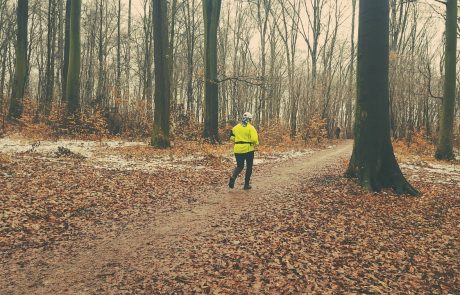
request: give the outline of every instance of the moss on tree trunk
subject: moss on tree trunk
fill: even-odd
[[[379,191],[385,188],[392,188],[399,194],[419,195],[418,191],[409,184],[403,175],[396,160],[390,138],[389,105],[389,80],[388,76],[389,66],[389,14],[388,1],[361,0],[359,14],[358,47],[358,90],[355,119],[355,139],[353,152],[346,175],[357,179],[362,186],[371,191]]]

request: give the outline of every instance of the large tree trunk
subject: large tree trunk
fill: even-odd
[[[69,55],[69,61],[67,77],[66,95],[68,100],[67,109],[69,114],[75,114],[79,113],[80,109],[80,65],[81,61],[80,44],[80,27],[81,5],[81,0],[71,0],[70,23],[70,32]]]
[[[20,118],[23,111],[23,101],[25,89],[27,60],[27,36],[28,14],[28,0],[18,0],[17,13],[17,33],[16,56],[14,80],[13,85],[8,117],[11,118]]]
[[[379,191],[384,188],[392,188],[399,194],[406,194],[415,195],[420,194],[405,179],[395,158],[390,136],[389,107],[389,80],[388,76],[389,66],[389,12],[388,1],[361,0],[359,10],[358,51],[358,93],[356,106],[355,129],[355,141],[352,155],[346,175],[357,179],[362,186],[371,191]]]
[[[213,143],[220,142],[218,131],[218,92],[217,69],[217,32],[221,6],[221,0],[203,0],[204,23],[205,27],[205,97],[204,120],[204,138],[208,138]]]
[[[456,63],[457,41],[457,0],[447,0],[446,11],[446,36],[445,59],[445,70],[444,93],[441,111],[440,125],[437,148],[435,156],[437,159],[454,160],[453,145],[453,126],[455,106],[456,90]]]
[[[170,81],[171,77],[169,72],[170,68],[169,60],[170,56],[168,36],[167,4],[167,0],[153,0],[153,22],[154,44],[155,85],[154,102],[155,102],[154,119],[152,134],[151,145],[163,148],[169,147],[170,143],[169,137],[170,101]]]

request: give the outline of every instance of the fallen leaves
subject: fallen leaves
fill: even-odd
[[[197,229],[192,235],[187,232],[169,234],[178,235],[176,243],[167,246],[154,244],[157,237],[142,239],[126,249],[132,259],[108,261],[94,273],[93,285],[78,285],[82,293],[126,294],[179,293],[260,293],[421,294],[460,294],[459,244],[460,192],[455,169],[432,163],[402,167],[407,177],[418,176],[412,183],[424,193],[421,198],[399,197],[390,192],[368,193],[352,181],[342,177],[345,161],[337,161],[337,165],[316,171],[313,178],[306,178],[299,183],[295,180],[264,194],[253,192],[243,195],[236,191],[235,202],[246,202],[237,212],[222,207],[219,214],[210,216],[209,227]],[[5,268],[1,270],[0,286],[19,293],[9,282],[28,276],[34,279],[23,289],[32,293],[49,282],[39,275],[29,273],[30,269],[46,271],[50,265],[73,262],[75,249],[90,249],[101,239],[109,237],[117,244],[120,235],[153,223],[157,214],[170,214],[193,209],[205,203],[210,192],[223,185],[233,164],[223,153],[210,154],[199,145],[188,147],[193,156],[187,159],[178,143],[178,151],[162,151],[149,148],[125,147],[104,150],[100,154],[130,157],[129,161],[148,162],[167,155],[170,162],[180,162],[186,169],[163,166],[155,170],[95,167],[91,158],[75,158],[70,152],[58,158],[28,152],[0,159],[0,210],[0,259]],[[283,162],[257,167],[256,173],[277,175]],[[443,174],[445,183],[432,181]],[[57,273],[61,277],[72,275],[64,270]],[[200,164],[204,169],[192,169]]]

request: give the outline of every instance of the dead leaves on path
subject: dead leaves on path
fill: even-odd
[[[201,189],[218,184],[224,176],[218,172],[208,173],[208,169],[198,170],[190,169],[186,172],[164,169],[149,173],[138,171],[125,171],[94,168],[90,163],[80,160],[72,154],[58,160],[38,158],[34,155],[25,154],[7,158],[0,163],[0,198],[2,211],[0,217],[0,250],[2,257],[6,257],[17,251],[26,251],[31,248],[40,248],[53,246],[57,242],[77,238],[82,235],[92,234],[95,227],[111,227],[111,222],[126,224],[140,216],[149,216],[158,211],[173,211],[196,202]]]
[[[325,174],[304,182],[302,189],[289,192],[275,192],[269,196],[256,196],[253,191],[248,197],[261,200],[254,203],[250,202],[245,210],[237,214],[224,214],[210,221],[212,229],[204,229],[201,234],[184,239],[172,249],[162,249],[155,258],[146,261],[144,265],[126,265],[122,282],[137,282],[130,286],[143,292],[174,293],[191,292],[216,294],[242,293],[265,294],[287,293],[318,294],[455,294],[460,293],[459,244],[460,229],[458,225],[460,198],[458,185],[454,183],[448,185],[416,183],[424,194],[421,198],[399,197],[389,192],[375,194],[364,191],[352,181],[341,177],[342,167],[336,167]],[[107,292],[118,292],[121,286],[111,281],[102,288]],[[157,265],[162,265],[161,271],[157,271]],[[150,252],[148,247],[142,251]]]

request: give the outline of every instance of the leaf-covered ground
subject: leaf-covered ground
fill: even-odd
[[[394,196],[390,191],[377,194],[365,192],[351,180],[341,177],[352,146],[348,143],[321,151],[304,151],[291,160],[285,153],[263,154],[264,161],[255,168],[254,191],[246,193],[239,188],[231,192],[225,189],[227,177],[233,163],[224,153],[184,155],[125,146],[95,152],[97,157],[66,152],[46,154],[29,148],[21,154],[0,153],[0,249],[1,253],[0,294],[107,294],[198,293],[233,293],[382,294],[460,294],[460,172],[457,164],[403,159],[403,170],[411,181],[424,194],[419,198]],[[161,158],[161,163],[146,169],[139,166],[139,162],[153,162]],[[116,156],[117,161],[99,161]]]

